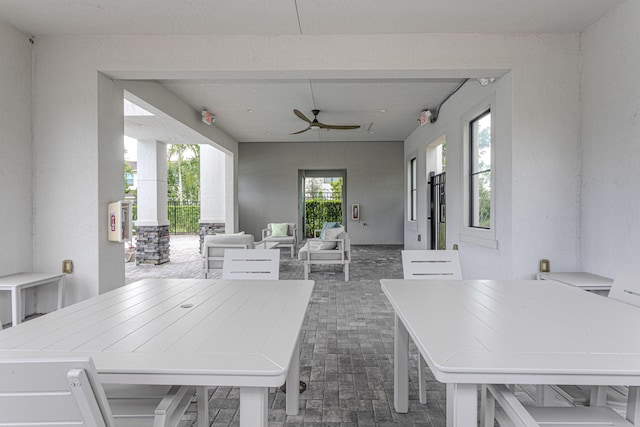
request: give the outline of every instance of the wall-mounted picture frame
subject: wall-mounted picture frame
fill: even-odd
[[[351,209],[351,219],[355,221],[359,221],[360,219],[360,211],[359,204],[352,204]]]

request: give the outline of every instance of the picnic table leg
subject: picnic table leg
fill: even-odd
[[[299,340],[295,348],[288,372],[286,382],[286,415],[298,415],[299,407],[299,399],[300,389],[299,376],[300,372],[299,357],[300,355]]]
[[[409,335],[404,325],[397,315],[395,316],[394,353],[394,406],[397,413],[408,413],[408,357]]]
[[[478,418],[477,409],[477,390],[478,388],[476,384],[468,384],[446,383],[446,427],[477,427]]]
[[[268,387],[240,387],[240,427],[267,427],[268,395]]]
[[[196,388],[197,392],[197,413],[198,427],[209,427],[209,418],[208,395],[208,388],[204,386],[199,386]]]

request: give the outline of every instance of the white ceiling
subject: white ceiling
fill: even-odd
[[[286,0],[1,0],[0,19],[33,36],[54,35],[303,35],[351,34],[458,33],[578,33],[625,0]],[[402,141],[416,128],[419,112],[426,108],[433,110],[462,81],[458,78],[440,79],[402,79],[380,78],[364,80],[333,79],[328,76],[314,80],[252,80],[170,80],[161,82],[196,110],[206,107],[217,116],[216,125],[239,141],[360,141],[369,140]],[[185,142],[185,132],[166,123],[153,125],[159,118],[127,118],[127,135],[137,138],[153,138],[173,143]],[[295,107],[312,120],[311,109],[321,109],[318,119],[324,123],[362,125],[357,131],[310,131],[294,136],[289,134],[305,128],[307,124],[292,114]]]

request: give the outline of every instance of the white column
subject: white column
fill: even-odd
[[[138,158],[137,169],[138,180],[137,195],[137,217],[136,226],[158,226],[169,225],[167,204],[168,194],[167,171],[167,151],[166,144],[153,140],[151,141],[138,141],[137,146],[137,154]]]
[[[225,223],[225,206],[226,202],[225,183],[225,153],[209,145],[201,145],[200,150],[200,176],[201,208],[201,223]]]

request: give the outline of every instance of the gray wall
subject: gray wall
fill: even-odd
[[[360,222],[348,220],[346,226],[353,244],[403,244],[403,175],[403,142],[363,142],[337,143],[239,143],[239,173],[238,190],[240,230],[253,234],[260,241],[261,230],[270,222],[298,222],[298,170],[303,169],[347,169],[347,207],[356,202],[360,204],[361,214]]]

